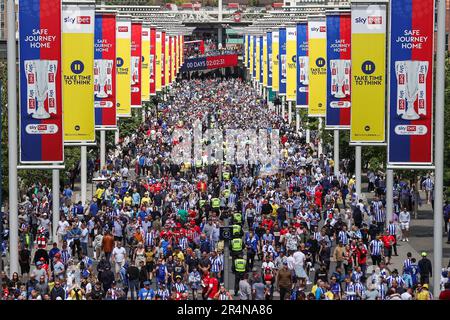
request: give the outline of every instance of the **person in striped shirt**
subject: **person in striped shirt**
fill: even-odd
[[[369,250],[371,257],[372,261],[372,265],[377,266],[381,263],[382,259],[383,242],[380,240],[380,236],[376,237],[378,238],[372,240],[369,244]]]
[[[373,215],[378,226],[378,231],[381,233],[384,228],[385,222],[385,214],[383,202],[377,197],[375,197],[374,201],[372,201],[371,205],[372,215]]]

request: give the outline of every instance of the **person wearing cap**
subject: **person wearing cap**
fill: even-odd
[[[153,290],[150,286],[150,282],[148,281],[146,281],[142,284],[144,284],[144,287],[139,290],[138,296],[138,300],[153,300],[155,296],[155,292]]]
[[[422,252],[421,254],[422,258],[418,263],[418,265],[420,273],[420,282],[423,284],[428,284],[430,280],[430,277],[432,277],[432,265],[431,261],[427,258],[427,254],[426,252]]]
[[[417,286],[415,296],[416,296],[416,300],[433,300],[433,296],[429,290],[429,286],[428,283],[424,283],[422,284]]]

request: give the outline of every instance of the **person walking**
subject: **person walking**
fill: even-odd
[[[432,278],[432,265],[431,261],[427,258],[427,254],[426,252],[422,252],[421,254],[422,258],[418,263],[419,270],[420,274],[420,281],[422,285],[425,284],[429,284],[430,278],[431,276]]]
[[[286,295],[290,295],[290,292],[292,288],[293,283],[292,280],[292,274],[291,270],[289,270],[287,261],[286,260],[283,264],[282,269],[278,270],[277,277],[278,290],[280,295],[280,300],[285,300]]]
[[[108,231],[107,230],[104,236],[103,235],[102,243],[101,247],[107,261],[110,261],[112,252],[114,248],[114,238],[110,232]]]

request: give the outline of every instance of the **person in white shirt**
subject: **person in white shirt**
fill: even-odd
[[[413,290],[412,288],[408,288],[405,292],[401,294],[401,299],[404,300],[413,300]]]
[[[300,285],[300,286],[304,286],[306,284],[307,276],[306,271],[305,273],[304,265],[306,258],[306,257],[304,253],[299,250],[301,250],[301,246],[299,246],[298,250],[293,254],[294,262],[294,266],[295,276],[299,279]]]
[[[67,231],[70,225],[68,221],[66,219],[64,215],[61,215],[60,221],[58,223],[57,231],[58,237],[57,242],[59,247],[61,246],[64,239],[67,233]]]
[[[402,237],[401,241],[409,241],[408,237],[409,233],[410,215],[406,208],[402,208],[404,209],[399,213],[399,220],[402,233]]]
[[[118,276],[119,276],[120,269],[123,267],[126,261],[126,249],[122,246],[121,245],[119,241],[116,241],[116,246],[113,250],[112,253],[112,257],[113,261],[115,264],[115,271]]]

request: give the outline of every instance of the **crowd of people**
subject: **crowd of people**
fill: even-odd
[[[74,201],[73,186],[67,184],[61,194],[58,226],[52,226],[51,191],[47,186],[37,184],[28,190],[19,208],[20,247],[19,256],[20,272],[8,277],[4,271],[1,275],[2,300],[184,300],[191,299],[214,300],[272,300],[429,300],[434,299],[428,287],[432,276],[442,276],[443,296],[449,297],[448,271],[432,270],[426,251],[419,257],[407,254],[402,268],[392,268],[391,255],[397,255],[397,241],[408,241],[408,235],[413,192],[404,188],[400,181],[396,184],[398,209],[393,221],[386,221],[384,180],[376,173],[369,173],[369,191],[374,191],[373,199],[364,202],[355,192],[355,176],[343,169],[337,177],[333,175],[334,161],[325,154],[318,154],[318,139],[312,133],[312,141],[308,144],[302,131],[298,132],[260,96],[250,83],[239,79],[182,80],[174,84],[168,96],[161,99],[156,109],[150,111],[141,125],[132,136],[124,138],[107,156],[107,165],[99,171],[100,181],[87,205]],[[182,141],[171,133],[178,127],[193,130],[192,125],[198,119],[204,128],[225,129],[278,129],[280,133],[280,156],[278,172],[265,173],[260,164],[209,163],[206,155],[199,161],[173,163],[171,156],[172,148]],[[58,239],[49,239],[53,227],[57,227]],[[222,232],[226,226],[230,232],[228,240]]]

